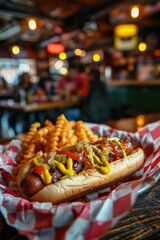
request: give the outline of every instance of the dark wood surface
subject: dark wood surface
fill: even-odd
[[[152,187],[137,198],[136,202],[132,208],[125,217],[120,220],[113,229],[108,232],[105,236],[100,238],[100,240],[136,240],[160,239],[160,180]],[[24,240],[27,239],[26,237],[19,235],[15,229],[7,225],[0,214],[0,239],[9,240],[16,240],[20,239]]]
[[[100,239],[102,240],[110,239],[113,240],[128,240],[133,239],[131,240],[144,239],[160,239],[160,181],[157,183],[147,191],[139,196],[136,201],[136,202],[132,208],[125,217],[118,222],[118,224],[104,237]]]

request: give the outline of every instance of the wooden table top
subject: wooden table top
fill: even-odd
[[[149,190],[144,193],[138,197],[135,204],[125,217],[121,219],[118,223],[106,236],[101,238],[101,240],[130,240],[137,239],[141,240],[148,239],[160,239],[160,190],[159,192],[160,186],[160,181]]]
[[[26,113],[42,111],[48,110],[56,108],[67,107],[74,106],[80,103],[80,99],[74,96],[69,98],[63,99],[58,99],[51,101],[44,101],[30,103],[26,104],[22,104],[10,101],[0,101],[0,109],[3,110],[9,110],[21,112]]]

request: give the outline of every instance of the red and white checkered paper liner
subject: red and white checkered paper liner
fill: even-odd
[[[14,140],[4,146],[0,146],[0,210],[7,223],[17,229],[19,233],[28,237],[28,239],[53,240],[61,239],[70,240],[84,240],[96,239],[107,233],[110,229],[114,227],[118,220],[122,218],[131,208],[135,202],[139,192],[143,189],[144,183],[147,184],[148,179],[152,178],[152,180],[158,181],[160,174],[160,121],[147,125],[142,129],[134,134],[116,130],[106,126],[100,125],[95,126],[91,125],[93,130],[101,135],[111,137],[115,136],[120,137],[127,137],[131,139],[135,147],[143,147],[145,154],[145,161],[142,167],[134,175],[130,181],[122,183],[116,186],[89,195],[82,201],[78,200],[68,203],[53,206],[51,203],[46,203],[30,202],[18,196],[18,192],[16,190],[16,183],[11,174],[13,166],[16,164],[15,157],[21,148],[21,144],[19,140]]]

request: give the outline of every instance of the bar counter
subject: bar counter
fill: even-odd
[[[126,113],[119,114],[121,115],[119,116],[127,115],[132,116],[135,114],[140,113],[144,113],[146,114],[152,112],[154,113],[160,111],[160,104],[159,100],[160,90],[160,80],[146,81],[128,80],[124,81],[120,80],[112,80],[114,81],[109,81],[107,84],[107,89],[109,97],[111,104],[117,106],[121,106],[126,109],[130,110],[130,114]]]
[[[108,81],[108,85],[111,86],[140,86],[138,87],[147,86],[160,86],[160,80],[150,80],[146,81],[130,80],[110,80],[112,81]]]

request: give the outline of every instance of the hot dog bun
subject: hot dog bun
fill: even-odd
[[[29,198],[22,192],[20,184],[22,180],[30,168],[31,162],[27,162],[20,170],[17,177],[17,180],[21,196],[31,201],[46,202],[51,202],[54,204],[58,204],[64,202],[66,202],[70,200],[92,192],[109,186],[120,182],[129,177],[135,172],[136,172],[143,163],[144,159],[144,153],[142,149],[138,148],[139,149],[134,150],[131,154],[114,162],[110,163],[110,170],[108,174],[101,174],[96,168],[84,171],[72,177],[67,177],[53,184],[48,185],[44,186],[41,190]]]

